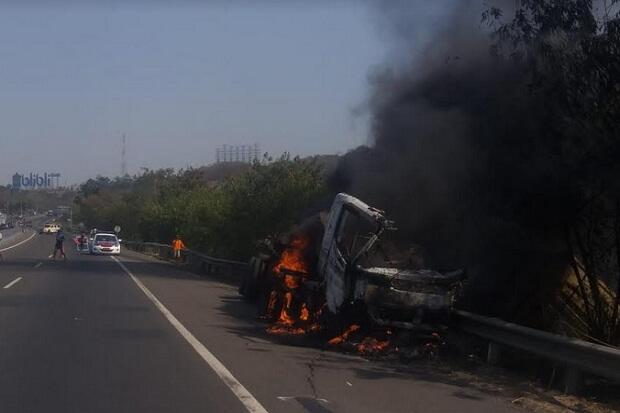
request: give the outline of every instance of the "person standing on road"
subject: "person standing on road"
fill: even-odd
[[[173,252],[174,256],[175,259],[180,260],[181,256],[181,251],[186,248],[185,244],[183,242],[180,237],[180,235],[177,235],[175,239],[172,243]]]
[[[78,241],[78,251],[81,252],[85,251],[88,249],[87,242],[87,238],[84,232],[82,232],[77,241]]]
[[[58,251],[60,251],[60,255],[66,262],[66,256],[64,250],[64,246],[63,246],[65,239],[65,235],[62,229],[58,229],[60,230],[56,233],[56,238],[54,250],[53,255],[53,261],[56,261],[56,255]]]

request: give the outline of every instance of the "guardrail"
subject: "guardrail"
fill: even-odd
[[[488,340],[487,362],[491,364],[499,363],[503,346],[528,352],[562,364],[565,368],[564,389],[566,393],[578,393],[582,380],[582,372],[586,372],[620,382],[620,349],[595,344],[572,338],[557,335],[497,319],[459,310],[454,312],[455,325],[461,330]],[[214,258],[191,250],[183,250],[181,256],[182,262],[194,271],[209,274],[221,274],[225,272],[228,276],[236,274],[241,276],[249,271],[249,263]],[[128,248],[149,255],[174,260],[172,247],[167,244],[131,242],[123,242]]]
[[[5,238],[3,237],[0,241],[0,253],[6,251],[10,250],[18,246],[23,244],[33,238],[37,233],[31,229],[27,229],[25,232],[17,231],[9,235]]]
[[[581,340],[557,335],[511,323],[495,318],[487,317],[463,311],[456,311],[455,316],[458,328],[462,330],[489,340],[487,360],[490,364],[497,364],[501,356],[501,346],[505,346],[526,351],[563,364],[566,368],[565,373],[564,389],[566,393],[573,393],[578,392],[582,379],[582,372],[586,372],[620,382],[620,349],[599,345]]]
[[[249,269],[248,263],[244,262],[214,258],[202,253],[191,250],[185,249],[181,251],[181,255],[179,262],[187,267],[194,272],[209,275],[221,275],[225,273],[229,276],[236,277],[242,277]],[[173,249],[170,245],[150,242],[144,242],[122,241],[123,245],[132,250],[156,257],[169,260],[175,260]]]

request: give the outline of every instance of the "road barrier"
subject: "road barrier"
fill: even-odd
[[[458,329],[480,337],[489,341],[487,360],[491,365],[499,363],[503,346],[521,350],[555,361],[565,367],[564,388],[566,393],[578,393],[582,379],[582,372],[587,372],[594,375],[620,382],[620,349],[599,345],[581,340],[557,335],[493,318],[458,310],[454,312],[454,318]],[[208,274],[241,276],[249,271],[249,263],[214,258],[191,250],[182,250],[181,262],[196,272]],[[129,249],[165,259],[174,260],[173,251],[171,245],[145,242],[123,242]]]
[[[181,255],[179,262],[192,271],[200,274],[211,275],[221,275],[226,274],[227,276],[239,279],[249,271],[249,263],[243,262],[216,258],[188,249],[181,250]],[[168,260],[175,260],[174,253],[171,245],[148,242],[143,242],[123,241],[123,245],[129,249],[148,255]]]
[[[455,316],[458,328],[467,332],[489,340],[487,361],[492,364],[497,364],[501,356],[501,345],[525,351],[560,363],[565,366],[564,389],[566,393],[574,393],[578,392],[582,379],[582,372],[588,372],[594,375],[620,382],[620,349],[587,342],[578,339],[561,336],[508,322],[463,311],[456,311]]]
[[[29,229],[25,232],[16,232],[12,234],[6,238],[0,241],[0,253],[6,251],[13,249],[29,241],[36,236],[37,232]]]

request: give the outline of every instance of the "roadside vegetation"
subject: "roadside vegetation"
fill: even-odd
[[[360,149],[342,157],[338,170],[330,178],[330,191],[345,190],[391,213],[411,238],[439,256],[455,256],[454,260],[478,270],[478,290],[470,293],[473,310],[601,343],[620,345],[620,141],[620,4],[616,1],[566,0],[521,0],[521,9],[509,16],[492,7],[482,17],[491,29],[490,56],[480,68],[464,58],[453,73],[446,64],[420,81],[409,76],[384,81],[388,91],[379,90],[373,128],[375,147]],[[124,239],[169,242],[177,232],[192,247],[220,257],[248,259],[257,240],[280,234],[309,213],[309,209],[327,193],[326,170],[319,162],[282,157],[222,173],[211,181],[206,170],[147,170],[135,177],[91,179],[80,187],[76,201],[80,220],[88,227],[109,228],[121,224]],[[466,121],[462,131],[439,134],[457,112]],[[421,101],[439,120],[436,127],[429,127],[433,116],[413,123]],[[461,162],[470,150],[476,162]],[[419,172],[430,158],[433,167]],[[455,150],[461,142],[466,151]]]
[[[605,1],[579,0],[523,0],[521,9],[511,21],[502,24],[502,12],[492,8],[483,16],[495,26],[493,53],[498,59],[511,62],[523,73],[522,79],[530,93],[545,104],[545,133],[523,143],[536,164],[551,167],[552,174],[539,175],[546,180],[547,198],[555,201],[545,206],[550,209],[545,223],[562,231],[570,262],[564,285],[556,301],[545,309],[556,330],[596,342],[620,345],[620,187],[618,183],[620,179],[620,82],[620,4],[617,0]],[[533,171],[537,166],[530,161]]]
[[[49,210],[53,210],[62,205],[67,206],[71,205],[75,196],[75,192],[70,189],[58,190],[51,191],[41,190],[30,191],[24,190],[17,191],[9,187],[0,186],[0,210],[15,215],[19,214],[22,211],[26,212],[34,210],[43,213]]]
[[[148,170],[137,176],[112,179],[101,177],[89,180],[80,187],[75,202],[78,211],[76,222],[82,222],[85,228],[111,229],[116,225],[122,226],[122,236],[126,239],[169,243],[178,233],[190,248],[223,257],[245,259],[251,255],[258,240],[285,232],[306,213],[309,207],[325,194],[324,167],[315,159],[299,159],[284,155],[276,160],[267,158],[252,165],[242,164],[218,164],[211,167],[178,171],[167,169],[154,171]]]

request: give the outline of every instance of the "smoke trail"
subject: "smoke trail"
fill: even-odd
[[[544,295],[553,291],[566,264],[567,255],[563,245],[563,218],[574,212],[570,191],[566,190],[570,176],[564,168],[555,136],[560,133],[554,121],[556,116],[546,104],[545,96],[532,90],[526,73],[513,63],[492,58],[489,52],[490,37],[472,18],[472,2],[461,3],[415,63],[403,66],[401,61],[386,66],[372,77],[369,105],[372,118],[372,146],[353,150],[343,158],[333,178],[334,185],[386,210],[398,222],[402,236],[423,246],[429,252],[428,264],[437,268],[466,267],[473,278],[467,306],[505,317],[532,316],[532,306],[545,301]],[[401,3],[402,10],[392,4],[381,11],[383,18],[392,19],[398,35],[407,37],[412,24],[406,21],[416,14]],[[407,46],[407,42],[399,42],[399,47]]]

